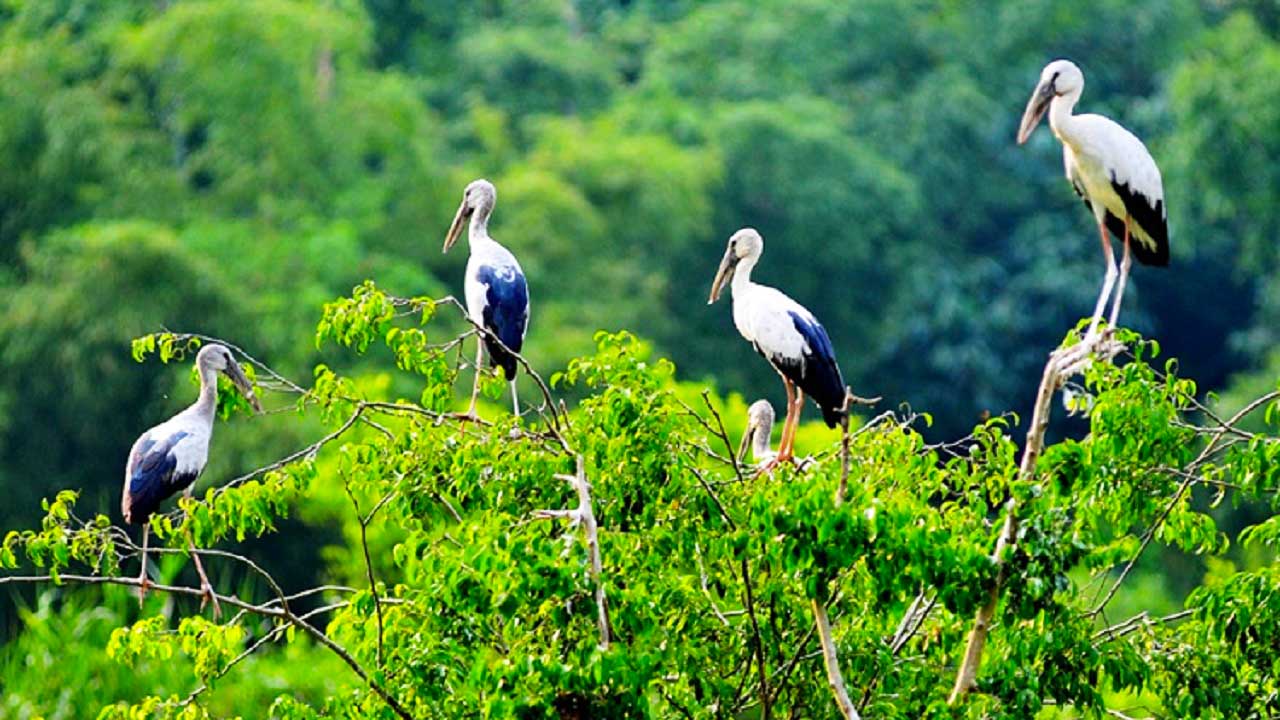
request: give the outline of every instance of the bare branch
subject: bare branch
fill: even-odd
[[[752,584],[748,563],[745,557],[741,561],[741,569],[745,591],[746,608],[753,632],[754,648],[757,659],[759,682],[759,694],[761,706],[761,720],[768,720],[770,716],[770,695],[763,643],[755,608]]]
[[[597,524],[593,511],[590,490],[591,486],[585,475],[585,460],[579,455],[576,459],[576,475],[557,475],[556,477],[571,484],[577,492],[579,501],[578,508],[570,510],[540,510],[535,512],[535,517],[547,519],[560,518],[569,519],[572,526],[582,526],[590,557],[592,579],[595,585],[595,599],[601,649],[608,649],[610,641],[609,625]]]
[[[1064,351],[1051,355],[1045,366],[1036,398],[1019,468],[1018,479],[1023,482],[1033,480],[1049,422],[1053,395],[1065,379],[1080,371],[1090,362],[1108,360],[1124,349],[1123,345],[1107,337],[1095,343],[1082,342]],[[993,622],[999,598],[1007,574],[1006,549],[1015,544],[1019,524],[1017,515],[1018,505],[1015,499],[1010,499],[1005,508],[1005,520],[990,561],[997,567],[996,579],[988,591],[986,600],[976,613],[973,628],[969,635],[963,660],[958,669],[953,690],[947,703],[954,705],[973,688],[988,635]]]
[[[815,598],[811,603],[826,669],[828,682],[831,688],[842,716],[847,720],[860,720],[860,716],[850,699],[839,667],[838,658],[826,609],[822,602]]]

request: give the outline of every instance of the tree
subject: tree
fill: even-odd
[[[1280,618],[1268,597],[1280,587],[1274,568],[1229,573],[1190,596],[1184,610],[1163,616],[1114,617],[1108,610],[1144,552],[1157,543],[1218,556],[1231,543],[1200,501],[1242,500],[1280,507],[1273,415],[1280,392],[1269,392],[1227,419],[1200,402],[1194,383],[1154,364],[1158,346],[1126,331],[1100,348],[1070,346],[1047,369],[1020,472],[1011,417],[996,417],[978,426],[962,445],[928,446],[915,429],[921,418],[882,412],[798,469],[760,477],[732,458],[741,419],[710,392],[674,382],[674,368],[629,334],[599,334],[597,351],[541,382],[537,414],[518,424],[509,415],[466,425],[451,411],[457,342],[436,332],[436,316],[462,310],[454,301],[391,297],[367,283],[325,308],[317,339],[385,357],[424,388],[417,399],[389,397],[321,365],[310,388],[276,383],[300,412],[318,414],[331,430],[298,452],[186,502],[152,524],[174,555],[192,538],[208,563],[242,564],[263,580],[254,591],[219,591],[223,605],[241,611],[224,624],[163,613],[154,598],[134,624],[115,630],[107,652],[123,663],[181,654],[192,662],[194,691],[108,706],[102,717],[201,717],[204,698],[271,642],[302,643],[333,654],[353,672],[347,686],[315,705],[286,692],[272,706],[273,717],[364,716],[679,717],[834,716],[837,696],[848,695],[845,717],[1029,717],[1051,705],[1101,714],[1112,691],[1133,692],[1171,711],[1195,717],[1257,717],[1276,711],[1274,653],[1261,647]],[[41,529],[7,534],[0,549],[1,583],[137,585],[124,566],[138,549],[108,517],[79,520],[72,491],[48,500]],[[215,548],[229,538],[270,534],[295,500],[310,493],[342,498],[360,550],[349,559],[349,584],[284,592],[270,577],[277,569]],[[1036,458],[1060,376],[1080,370],[1092,395],[1090,437],[1051,444]],[[135,355],[181,359],[195,340],[163,333],[136,340]],[[1280,539],[1280,516],[1272,514],[1237,535],[1245,544],[1269,548]],[[199,597],[195,586],[160,583],[151,597]],[[1268,431],[1244,431],[1240,421],[1265,408]],[[555,396],[563,388],[580,387],[583,399],[570,411]],[[939,670],[961,673],[950,708]],[[962,662],[965,635],[982,636],[986,647]],[[1186,682],[1231,675],[1242,683]],[[495,396],[502,383],[492,376],[484,384]]]

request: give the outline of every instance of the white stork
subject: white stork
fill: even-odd
[[[510,384],[514,414],[520,415],[516,389],[517,361],[513,354],[521,351],[529,320],[529,295],[525,276],[515,256],[488,235],[488,220],[496,202],[496,188],[488,180],[478,179],[466,186],[462,202],[448,231],[443,248],[446,254],[460,236],[465,220],[470,219],[468,234],[470,254],[465,273],[464,288],[468,315],[473,322],[488,331],[477,346],[475,369],[476,373],[468,416],[475,417],[483,348],[487,348],[492,364],[501,367]]]
[[[227,347],[220,344],[208,344],[196,356],[201,388],[197,401],[167,421],[149,429],[136,440],[130,451],[126,468],[121,508],[125,522],[143,525],[143,534],[139,598],[145,598],[148,581],[146,572],[150,517],[166,499],[183,490],[189,498],[196,480],[206,466],[217,403],[217,372],[224,372],[258,412],[262,410],[252,386]],[[217,599],[193,546],[192,558],[200,578],[205,603],[213,599],[215,616],[221,614]]]
[[[1110,328],[1115,326],[1131,263],[1131,252],[1143,264],[1166,267],[1170,261],[1161,174],[1148,150],[1136,136],[1114,121],[1096,114],[1072,115],[1084,87],[1083,75],[1075,64],[1067,60],[1055,60],[1043,69],[1039,82],[1026,107],[1017,136],[1018,144],[1024,144],[1047,110],[1051,129],[1063,146],[1065,172],[1075,191],[1093,212],[1100,231],[1102,247],[1107,265],[1106,276],[1085,339],[1093,338],[1108,296],[1115,290],[1108,322]],[[1118,273],[1108,232],[1123,238],[1123,257]]]
[[[773,460],[776,454],[771,447],[771,434],[775,419],[775,412],[772,406],[767,400],[761,399],[752,404],[747,410],[747,424],[737,454],[740,463],[745,459],[748,448],[751,450],[753,462],[758,464]]]
[[[846,400],[847,391],[829,338],[824,328],[808,310],[778,290],[752,282],[750,276],[763,251],[763,238],[755,229],[743,228],[732,236],[713,283],[708,304],[717,300],[725,283],[731,281],[734,323],[739,331],[782,377],[787,395],[787,411],[778,454],[764,466],[768,469],[784,461],[793,461],[794,436],[803,407],[805,392],[810,395],[822,411],[826,424],[832,428],[847,419]]]

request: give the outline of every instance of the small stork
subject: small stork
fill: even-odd
[[[1084,87],[1083,73],[1069,60],[1056,60],[1046,65],[1024,112],[1017,136],[1017,143],[1024,144],[1047,111],[1050,127],[1063,146],[1065,173],[1076,192],[1096,217],[1107,267],[1105,279],[1085,339],[1093,339],[1107,299],[1115,289],[1108,321],[1109,327],[1115,327],[1131,263],[1131,252],[1142,264],[1167,267],[1169,260],[1166,214],[1160,171],[1144,144],[1133,134],[1111,119],[1095,114],[1072,115]],[[1118,273],[1108,231],[1123,238],[1123,257]]]
[[[758,464],[772,461],[777,453],[771,449],[771,434],[775,419],[775,412],[771,404],[767,400],[761,399],[752,404],[747,410],[747,424],[737,454],[739,464],[745,460],[748,449],[750,448],[753,462]]]
[[[139,598],[145,598],[148,582],[146,570],[150,518],[163,501],[180,491],[190,498],[196,480],[206,466],[217,402],[217,373],[223,371],[259,413],[262,408],[250,382],[225,345],[209,343],[200,350],[196,358],[201,387],[197,401],[167,421],[149,429],[136,440],[130,451],[126,468],[121,508],[126,523],[143,525],[143,539]],[[221,614],[216,597],[193,545],[192,557],[200,579],[205,602],[213,601],[215,616]]]
[[[525,276],[515,256],[488,235],[488,220],[496,202],[496,188],[488,180],[478,179],[466,186],[462,202],[448,231],[442,251],[447,253],[457,240],[466,221],[470,219],[468,235],[470,254],[465,273],[464,288],[468,315],[474,323],[488,331],[477,346],[475,369],[477,373],[467,416],[475,418],[483,348],[487,349],[493,365],[500,366],[510,384],[514,414],[520,415],[516,389],[517,361],[513,354],[521,351],[529,319],[529,296]]]
[[[847,390],[834,354],[833,346],[824,328],[808,310],[778,290],[752,282],[750,276],[763,251],[763,238],[755,229],[745,228],[736,232],[731,238],[712,285],[708,304],[714,303],[719,297],[726,282],[731,282],[734,322],[741,335],[765,358],[782,378],[787,394],[787,411],[778,452],[766,465],[765,470],[785,461],[793,461],[793,443],[806,393],[813,398],[821,410],[826,424],[833,428],[847,419]]]

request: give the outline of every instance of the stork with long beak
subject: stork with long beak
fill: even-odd
[[[753,464],[766,463],[773,460],[777,453],[771,449],[771,435],[775,419],[775,412],[772,406],[767,400],[761,399],[752,404],[747,410],[747,423],[737,453],[739,463],[744,462],[750,449]]]
[[[210,344],[201,348],[196,358],[201,390],[197,401],[167,421],[149,429],[136,440],[130,451],[126,467],[121,509],[126,523],[143,525],[143,540],[139,581],[139,598],[144,600],[147,588],[147,556],[150,518],[164,501],[181,490],[190,498],[196,480],[206,467],[218,400],[217,373],[222,372],[259,413],[262,409],[251,382],[242,370],[227,347],[220,344]],[[215,617],[220,615],[219,603],[193,545],[191,555],[200,579],[204,597],[202,606],[212,599]]]
[[[477,345],[475,368],[476,373],[468,413],[468,417],[475,417],[483,349],[487,349],[492,364],[501,368],[510,384],[514,414],[520,415],[516,386],[518,364],[516,355],[521,351],[529,320],[529,295],[525,275],[513,254],[489,236],[488,221],[496,202],[496,188],[488,180],[478,179],[466,186],[462,202],[446,235],[443,251],[447,253],[460,236],[464,226],[468,226],[470,254],[465,273],[464,290],[468,315],[472,322],[486,331]]]
[[[755,229],[743,228],[731,237],[712,285],[708,305],[717,301],[726,283],[730,284],[733,300],[733,320],[739,332],[770,364],[783,380],[787,396],[787,411],[778,452],[765,466],[766,471],[784,461],[793,461],[794,439],[806,392],[821,409],[825,423],[833,428],[847,420],[847,392],[832,344],[824,328],[808,310],[778,290],[752,282],[751,273],[763,253],[763,238]]]
[[[1024,144],[1047,112],[1051,129],[1063,146],[1065,173],[1075,191],[1093,213],[1098,226],[1107,269],[1105,279],[1086,336],[1086,342],[1096,338],[1097,327],[1108,298],[1113,296],[1108,322],[1109,327],[1115,327],[1133,255],[1145,265],[1168,266],[1169,250],[1161,174],[1149,151],[1138,138],[1116,122],[1096,114],[1073,115],[1073,110],[1083,92],[1084,80],[1080,69],[1069,60],[1056,60],[1045,67],[1024,111],[1017,135],[1017,143]],[[1123,238],[1123,256],[1118,272],[1108,232]]]

